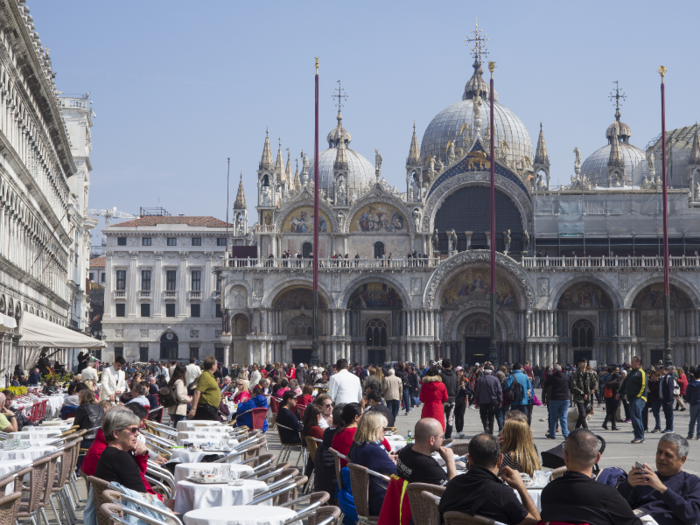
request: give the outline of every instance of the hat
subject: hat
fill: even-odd
[[[455,371],[458,371],[463,370],[463,367],[461,366],[457,366],[455,369]]]
[[[314,366],[313,366],[312,370],[318,370],[318,367]]]
[[[475,362],[475,366],[478,367],[481,365],[477,362],[476,364]]]

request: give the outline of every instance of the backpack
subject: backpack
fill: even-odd
[[[158,394],[158,398],[159,404],[166,408],[174,406],[178,404],[177,396],[176,387],[167,385],[160,388]]]
[[[514,376],[513,382],[509,390],[507,390],[506,395],[507,399],[511,402],[519,402],[523,396],[523,389],[522,385],[521,385]]]

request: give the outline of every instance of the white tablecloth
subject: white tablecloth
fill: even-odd
[[[212,471],[220,473],[221,471],[222,464],[204,463],[180,463],[175,466],[175,471],[174,475],[176,483],[182,481],[200,471]],[[253,472],[253,468],[247,465],[231,464],[227,464],[230,468],[231,476],[237,479],[242,475],[248,473]]]
[[[20,438],[23,445],[24,444],[29,443],[33,447],[45,447],[51,443],[53,443],[58,438],[54,437],[49,438],[44,435],[33,435],[32,437],[26,438]]]
[[[33,461],[46,454],[56,451],[56,447],[40,446],[42,447],[32,447],[24,449],[10,450],[0,450],[0,465],[6,461],[15,460],[26,460]]]
[[[54,429],[59,428],[64,429],[68,429],[72,426],[73,422],[66,420],[57,420],[53,421],[44,421],[41,426],[33,427],[33,429],[45,429],[49,428]]]
[[[391,447],[391,452],[396,452],[400,450],[406,446],[406,440],[402,436],[396,435],[391,436],[385,436],[385,438],[389,443]]]
[[[47,406],[46,418],[55,417],[59,415],[65,398],[67,394],[57,394],[55,395],[49,396]]]
[[[12,472],[19,470],[23,468],[32,464],[32,461],[23,459],[19,459],[21,460],[5,461],[0,462],[0,478],[4,477]],[[5,495],[8,495],[14,492],[14,483],[10,483],[10,484],[6,486],[6,490]]]
[[[26,429],[22,431],[16,432],[10,432],[10,439],[20,439],[24,440],[31,439],[48,439],[54,437],[59,437],[62,433],[62,429],[41,429],[38,427],[26,427]]]
[[[539,512],[542,510],[541,498],[542,490],[544,489],[526,489],[529,495]],[[519,493],[514,489],[513,489],[520,502],[521,500]]]
[[[177,439],[178,441],[190,439],[206,438],[215,439],[220,439],[224,436],[228,435],[228,433],[221,430],[213,430],[220,427],[213,427],[211,428],[201,428],[197,430],[179,431],[177,434]]]
[[[242,486],[230,486],[226,483],[218,484],[202,484],[186,481],[182,481],[177,484],[174,511],[183,514],[192,510],[237,505],[245,505],[254,499],[255,495],[265,491],[268,487],[264,482],[253,480],[241,480]]]
[[[282,525],[283,522],[297,514],[293,510],[284,507],[260,506],[239,506],[233,507],[205,508],[189,512],[183,516],[184,525]]]
[[[177,430],[180,431],[195,429],[202,426],[212,426],[220,428],[225,430],[229,430],[231,426],[223,426],[220,422],[216,421],[212,421],[200,420],[196,421],[188,420],[180,420],[177,425]]]
[[[208,455],[215,454],[221,457],[224,453],[201,451],[203,450],[191,451],[188,449],[171,449],[172,459],[178,458],[183,463],[195,463],[200,461],[204,457]],[[242,461],[243,455],[241,455],[228,462],[235,463],[239,463]]]

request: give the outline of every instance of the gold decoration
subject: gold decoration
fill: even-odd
[[[663,83],[664,77],[667,71],[667,69],[663,65],[659,67],[658,71],[661,76],[662,80],[662,84]]]
[[[315,57],[315,63],[316,75],[318,75],[319,63],[319,58],[317,57]]]
[[[491,74],[491,77],[493,77],[493,73],[496,68],[496,62],[494,61],[490,61],[488,65],[488,68]]]
[[[433,155],[429,156],[427,160],[425,165],[427,166],[430,162],[432,160],[433,156],[431,156]]]
[[[446,151],[450,149],[449,148],[451,144],[451,140],[449,140],[446,147]]]

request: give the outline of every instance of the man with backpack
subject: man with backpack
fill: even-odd
[[[586,420],[586,406],[592,402],[593,394],[597,389],[597,380],[592,372],[587,371],[587,360],[584,358],[579,358],[577,365],[578,367],[573,376],[573,400],[577,408],[579,416],[576,424],[576,428],[588,428]]]
[[[506,396],[510,403],[511,409],[520,411],[527,414],[528,397],[533,391],[532,383],[522,370],[522,365],[519,363],[514,363],[512,369],[512,371],[506,382],[505,388]]]

